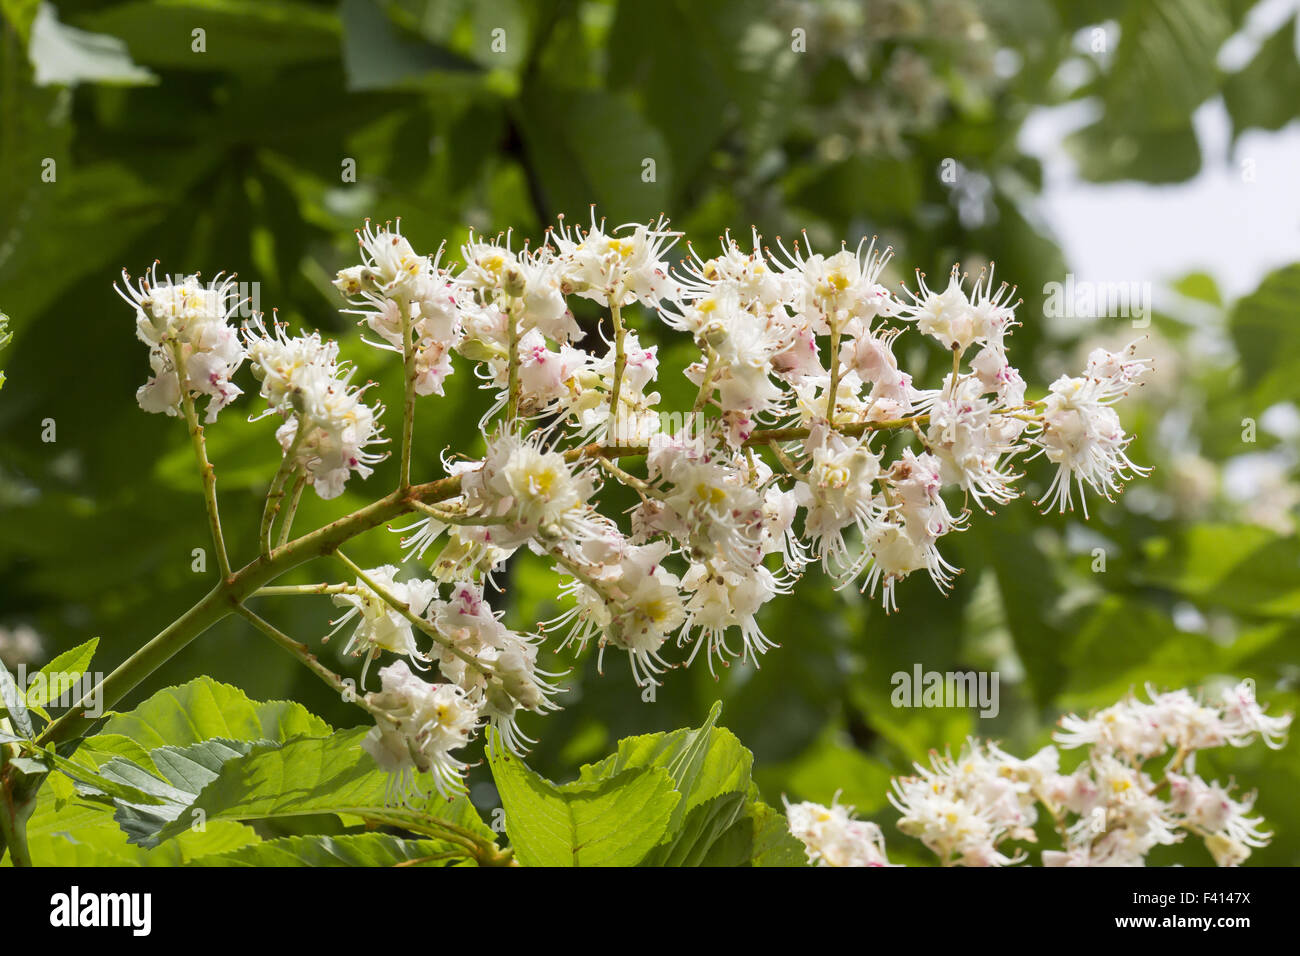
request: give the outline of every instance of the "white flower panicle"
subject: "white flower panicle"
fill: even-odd
[[[459,789],[466,764],[452,755],[488,724],[495,729],[500,746],[520,756],[535,742],[519,729],[516,718],[523,711],[542,713],[558,709],[552,698],[560,689],[547,679],[557,676],[537,668],[537,638],[510,631],[485,600],[481,586],[472,582],[455,583],[444,601],[438,583],[425,579],[397,580],[398,569],[392,565],[366,570],[355,586],[334,595],[334,602],[348,608],[328,637],[355,619],[357,624],[344,653],[366,656],[366,665],[382,650],[404,658],[380,670],[382,688],[365,698],[378,722],[366,740],[367,750],[390,772],[418,771],[431,773],[438,792],[444,795]],[[422,671],[435,664],[445,683],[427,682],[411,671],[408,661]],[[420,649],[417,631],[430,643],[427,650]]]
[[[1140,474],[1114,407],[1147,370],[1134,345],[1119,353],[1094,352],[1078,378],[1062,377],[1037,401],[1008,357],[1018,301],[989,265],[972,281],[955,266],[944,288],[889,291],[892,252],[872,239],[819,252],[804,237],[772,254],[755,230],[743,245],[728,233],[712,257],[690,246],[673,262],[678,234],[665,219],[611,228],[593,212],[589,227],[557,226],[537,246],[470,233],[455,262],[419,251],[398,222],[358,230],[358,258],[333,280],[367,343],[400,363],[403,389],[398,488],[406,558],[428,563],[428,579],[418,583],[386,565],[365,581],[331,590],[355,626],[346,649],[366,662],[388,653],[449,679],[477,726],[492,723],[507,748],[528,741],[514,722],[520,710],[547,711],[554,688],[536,665],[541,636],[509,635],[493,612],[453,614],[438,588],[477,593],[523,548],[552,565],[564,605],[542,633],[560,628],[562,645],[623,653],[642,692],[671,668],[703,658],[711,673],[737,660],[755,665],[779,640],[763,628],[765,606],[790,591],[812,563],[896,609],[907,578],[922,571],[943,591],[959,571],[943,557],[946,537],[967,527],[973,507],[990,512],[1020,496],[1018,460],[1041,455],[1055,470],[1044,499],[1045,510],[1070,508],[1085,489],[1111,498],[1123,481]],[[263,553],[269,555],[280,510],[282,545],[305,484],[324,499],[340,496],[352,478],[367,479],[383,458],[380,416],[336,342],[256,317],[235,333],[233,284],[150,274],[121,293],[134,310],[156,374],[138,395],[145,409],[177,414],[196,396],[208,396],[207,420],[241,394],[232,379],[247,357],[283,454],[263,515]],[[467,364],[491,398],[479,422],[483,447],[445,455],[442,480],[413,483],[411,448],[422,430],[417,398],[443,395],[457,366]],[[696,397],[689,410],[660,408],[661,359],[669,354]],[[943,838],[954,859],[995,858],[990,848],[1013,823],[1001,817],[981,837]],[[900,337],[910,331],[935,342],[936,371],[901,363]],[[680,363],[658,344],[676,331],[699,351]],[[414,762],[450,780],[457,765],[428,757]],[[409,743],[425,754],[424,731],[403,717]],[[414,685],[394,671],[392,695]],[[574,317],[578,314],[607,313],[596,327]],[[421,652],[419,632],[440,637]]]
[[[231,380],[245,359],[245,352],[230,319],[244,302],[239,300],[234,276],[219,274],[213,282],[204,284],[198,275],[158,277],[156,262],[134,285],[124,269],[118,294],[136,310],[136,334],[150,349],[149,358],[153,376],[137,392],[137,401],[144,411],[178,416],[184,394],[208,396],[205,422],[215,422],[220,411],[243,393]]]
[[[1135,465],[1125,452],[1132,438],[1126,435],[1112,404],[1125,394],[1147,367],[1147,363],[1131,359],[1135,344],[1118,354],[1097,349],[1089,357],[1085,374],[1080,377],[1062,376],[1052,384],[1041,415],[1033,424],[1035,434],[1032,440],[1040,454],[1059,467],[1046,494],[1047,508],[1055,507],[1062,512],[1073,507],[1072,481],[1077,488],[1086,517],[1085,485],[1109,500],[1121,489],[1120,481],[1148,474],[1150,470]]]
[[[890,863],[887,858],[883,833],[877,823],[853,819],[853,807],[839,804],[836,798],[829,807],[811,802],[785,803],[787,821],[792,834],[803,843],[809,861],[812,865],[827,867],[884,867],[900,865]]]
[[[365,582],[359,579],[352,589],[333,596],[334,604],[348,608],[334,623],[334,629],[326,636],[327,640],[355,619],[357,623],[342,653],[365,657],[361,680],[363,687],[369,665],[378,654],[385,651],[407,658],[418,667],[421,656],[417,646],[411,622],[400,609],[390,604]],[[387,565],[371,570],[367,575],[403,605],[417,614],[423,614],[438,592],[436,583],[425,580],[397,581],[399,567]]]
[[[365,479],[384,455],[366,449],[383,441],[378,421],[383,406],[372,407],[361,401],[366,388],[349,385],[355,369],[338,359],[338,342],[323,341],[317,332],[290,337],[283,325],[277,324],[269,332],[260,316],[245,326],[247,349],[254,376],[261,381],[261,394],[268,406],[260,416],[276,414],[285,420],[275,434],[292,470],[300,472],[323,500],[340,496],[352,472]]]
[[[446,796],[461,788],[461,778],[468,764],[452,755],[468,744],[478,720],[478,711],[461,688],[452,683],[427,683],[411,671],[405,661],[399,660],[381,669],[382,690],[367,695],[367,702],[381,717],[363,741],[363,746],[384,771],[394,774],[399,793],[415,785],[413,779],[416,772],[430,775],[439,794]]]
[[[1070,774],[1061,772],[1058,747],[1050,745],[1023,761],[989,743],[970,738],[957,758],[933,753],[929,766],[916,765],[916,776],[893,779],[890,800],[900,813],[899,831],[918,839],[946,865],[997,866],[1025,862],[1029,853],[1015,844],[1036,844],[1040,820],[1051,824],[1061,842],[1061,849],[1044,849],[1040,856],[1045,866],[1141,866],[1154,848],[1180,843],[1189,833],[1201,839],[1217,866],[1238,865],[1270,840],[1261,817],[1251,815],[1255,794],[1233,797],[1232,787],[1206,781],[1195,773],[1195,753],[1220,746],[1244,747],[1261,738],[1269,747],[1281,747],[1291,716],[1269,717],[1255,700],[1252,682],[1243,681],[1210,703],[1184,689],[1161,693],[1148,688],[1149,702],[1132,696],[1087,717],[1063,716],[1054,740],[1065,749],[1088,748],[1083,760]],[[803,822],[791,815],[790,826],[798,834]]]

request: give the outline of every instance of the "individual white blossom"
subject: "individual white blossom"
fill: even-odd
[[[1084,376],[1078,377],[1061,376],[1051,386],[1033,437],[1038,452],[1058,467],[1044,497],[1045,509],[1055,508],[1060,512],[1073,508],[1073,490],[1077,487],[1084,512],[1087,517],[1086,498],[1082,495],[1085,485],[1109,500],[1122,489],[1119,483],[1150,472],[1131,461],[1125,451],[1133,438],[1126,434],[1112,405],[1127,392],[1145,370],[1146,363],[1125,357],[1136,346],[1131,346],[1123,353],[1115,354],[1099,349],[1090,354]]]

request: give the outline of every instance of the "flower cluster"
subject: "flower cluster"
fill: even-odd
[[[586,228],[561,223],[536,246],[470,234],[456,265],[418,252],[397,225],[359,229],[359,262],[338,272],[335,283],[368,344],[400,357],[404,382],[399,486],[406,560],[428,563],[428,579],[401,583],[392,565],[331,591],[358,625],[346,649],[369,663],[382,653],[397,654],[418,669],[434,663],[473,714],[469,727],[495,723],[506,746],[522,746],[515,713],[548,709],[550,689],[534,666],[542,635],[559,630],[560,645],[626,653],[635,682],[645,689],[675,665],[668,645],[680,647],[682,664],[756,662],[777,643],[761,629],[762,609],[815,565],[895,608],[900,583],[919,570],[945,590],[958,570],[943,557],[944,538],[967,527],[973,509],[988,511],[1020,496],[1015,458],[1043,455],[1056,469],[1046,507],[1071,508],[1076,487],[1110,497],[1137,468],[1113,407],[1147,368],[1133,350],[1093,353],[1080,377],[1059,379],[1042,400],[1032,400],[1007,351],[1015,320],[1014,289],[984,269],[973,281],[954,266],[944,287],[931,289],[923,275],[896,294],[884,284],[892,253],[870,241],[819,254],[805,240],[770,251],[755,232],[744,245],[726,235],[717,255],[672,254],[680,235],[664,220],[610,228],[594,215]],[[269,414],[278,416],[282,461],[263,512],[262,549],[269,556],[283,499],[289,498],[278,541],[284,544],[304,485],[331,499],[355,476],[366,479],[381,457],[380,407],[368,404],[336,342],[254,318],[239,332],[231,326],[231,284],[157,279],[154,271],[126,292],[157,373],[139,396],[145,408],[176,413],[207,394],[209,420],[240,393],[230,379],[247,357]],[[483,450],[457,449],[442,481],[413,486],[409,475],[418,396],[443,395],[448,377],[465,362],[493,397],[480,421]],[[564,607],[537,635],[509,637],[482,591],[521,549],[551,563]],[[387,669],[385,748],[401,736],[418,768],[438,766],[444,783],[457,765],[432,759],[463,735],[427,734],[412,674]],[[697,398],[684,414],[660,409],[658,338],[667,331],[691,336],[699,355],[681,370]],[[895,346],[909,328],[943,350],[928,384],[900,363]],[[634,508],[619,514],[603,506],[602,493],[611,482],[637,496]],[[609,313],[596,331],[579,323],[572,308],[581,298]],[[437,595],[451,586],[468,609],[454,615]],[[433,651],[418,650],[418,630],[435,637]]]
[[[219,412],[243,392],[231,380],[246,357],[237,332],[229,321],[240,305],[233,274],[205,285],[197,274],[181,277],[157,276],[157,262],[135,284],[123,270],[123,286],[116,291],[136,311],[136,336],[150,348],[149,359],[153,375],[137,392],[137,403],[147,412],[180,416],[183,396],[193,394],[209,397],[205,420],[214,423]]]
[[[917,776],[894,779],[890,800],[900,813],[899,831],[917,838],[946,865],[993,866],[1022,862],[1028,853],[1011,851],[1006,844],[1035,842],[1040,810],[1057,832],[1063,848],[1041,851],[1046,866],[1141,866],[1154,847],[1181,842],[1189,832],[1200,839],[1218,866],[1237,865],[1270,840],[1260,817],[1251,815],[1255,795],[1233,796],[1231,785],[1206,781],[1194,772],[1196,751],[1228,745],[1242,748],[1261,738],[1271,748],[1281,747],[1291,716],[1270,717],[1256,701],[1251,681],[1244,681],[1208,702],[1185,690],[1158,693],[1148,688],[1149,702],[1131,696],[1088,717],[1069,715],[1062,719],[1054,740],[1065,749],[1088,747],[1085,759],[1070,773],[1061,772],[1059,749],[1051,744],[1024,761],[1009,755],[993,744],[970,739],[957,758],[933,753],[930,767],[916,765]],[[791,830],[804,825],[791,817]],[[1151,761],[1163,760],[1158,774]]]
[[[569,627],[564,642],[627,650],[637,683],[655,682],[669,664],[660,652],[671,638],[710,664],[752,659],[775,645],[761,630],[758,612],[815,561],[845,584],[856,581],[893,609],[897,584],[919,569],[945,590],[957,571],[940,553],[941,538],[966,526],[969,504],[986,509],[1019,496],[1011,459],[1029,453],[1046,455],[1059,471],[1049,490],[1050,506],[1071,505],[1071,480],[1108,496],[1134,471],[1112,406],[1146,367],[1131,354],[1095,353],[1081,378],[1060,381],[1042,402],[1026,402],[1024,381],[1007,357],[1008,337],[1015,327],[1013,289],[984,272],[972,283],[955,267],[943,289],[933,291],[919,274],[917,289],[896,297],[880,281],[891,255],[871,242],[823,256],[798,245],[773,256],[755,233],[748,248],[726,236],[720,254],[706,259],[693,249],[676,269],[664,259],[678,237],[662,221],[610,230],[594,219],[586,230],[561,226],[537,249],[513,250],[509,235],[491,241],[470,237],[459,274],[415,253],[399,232],[368,227],[362,235],[363,264],[342,271],[336,284],[391,349],[415,328],[416,355],[458,353],[480,366],[480,376],[497,397],[482,420],[487,454],[448,465],[462,492],[406,529],[409,553],[420,559],[439,541],[432,567],[448,579],[467,571],[488,576],[522,546],[552,558],[573,606],[552,623]],[[678,422],[657,408],[658,355],[627,327],[623,311],[637,302],[669,327],[692,335],[701,356],[684,371],[699,392],[694,410]],[[909,325],[941,344],[953,367],[934,388],[921,388],[896,360],[895,341]],[[574,296],[591,299],[611,310],[614,332],[589,350],[567,302]],[[626,527],[598,512],[596,469],[639,495]],[[882,433],[912,434],[919,447],[890,452]],[[643,474],[624,471],[618,458],[645,456]]]
[[[381,690],[367,695],[366,702],[378,721],[365,743],[368,750],[385,769],[404,779],[415,771],[430,772],[440,794],[456,789],[466,764],[452,754],[467,744],[482,726],[491,724],[504,748],[521,755],[532,740],[520,731],[515,720],[522,709],[541,713],[558,707],[550,698],[559,690],[537,666],[536,640],[508,629],[483,598],[481,587],[468,581],[452,585],[447,600],[440,599],[438,582],[417,578],[399,581],[397,567],[384,566],[360,573],[354,586],[345,586],[334,595],[334,603],[347,608],[329,635],[356,621],[344,653],[365,657],[362,685],[370,662],[383,650],[403,658],[380,670]],[[428,682],[410,669],[427,670],[435,663],[444,682]],[[432,642],[429,650],[420,650],[416,630]]]
[[[787,821],[791,832],[804,844],[809,863],[818,866],[849,867],[877,867],[892,866],[886,856],[883,832],[876,823],[853,819],[853,807],[840,805],[836,799],[829,807],[811,802],[785,803]]]
[[[282,324],[268,331],[260,317],[244,327],[247,350],[254,376],[261,381],[261,395],[268,403],[263,415],[276,414],[285,420],[276,432],[288,472],[300,474],[323,500],[339,496],[353,471],[364,478],[372,474],[371,466],[384,456],[365,449],[381,440],[378,418],[383,408],[372,408],[361,400],[366,387],[351,387],[352,367],[338,359],[338,342],[322,340],[317,332],[290,337]]]

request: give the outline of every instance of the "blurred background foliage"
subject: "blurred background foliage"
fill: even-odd
[[[12,319],[0,416],[0,651],[13,666],[101,635],[99,666],[117,663],[208,590],[211,575],[193,572],[191,551],[209,544],[184,428],[138,410],[132,395],[147,373],[146,356],[111,285],[121,270],[236,271],[283,320],[336,336],[394,409],[398,378],[384,354],[361,347],[328,279],[356,256],[351,231],[365,218],[397,218],[420,250],[507,228],[536,240],[559,213],[582,223],[592,203],[615,224],[666,213],[702,247],[726,229],[792,238],[803,228],[818,248],[876,233],[895,246],[899,266],[942,275],[958,259],[973,273],[991,259],[1023,296],[1014,360],[1040,388],[1093,347],[1134,337],[1129,318],[1045,321],[1045,284],[1062,281],[1069,265],[1034,211],[1043,169],[1020,145],[1021,128],[1034,109],[1085,100],[1095,118],[1063,142],[1086,181],[1183,182],[1203,168],[1192,112],[1221,97],[1234,129],[1282,129],[1300,110],[1293,18],[1240,69],[1225,73],[1215,57],[1253,5],[1245,0],[879,0],[816,2],[577,0],[261,0],[0,0],[0,306]],[[843,799],[885,824],[895,859],[922,858],[889,824],[888,777],[975,732],[1023,752],[1042,746],[1062,711],[1101,706],[1142,685],[1215,687],[1229,676],[1254,678],[1273,710],[1297,710],[1300,550],[1295,534],[1300,263],[1271,273],[1251,296],[1224,303],[1213,276],[1197,271],[1170,283],[1171,303],[1145,332],[1158,371],[1125,411],[1137,461],[1156,465],[1155,475],[1092,516],[1037,516],[1026,499],[945,542],[947,558],[968,569],[946,599],[921,579],[902,586],[895,616],[810,572],[796,597],[772,603],[763,626],[783,647],[714,681],[703,667],[671,675],[654,704],[642,702],[620,660],[601,678],[592,658],[552,662],[571,671],[564,712],[523,726],[541,739],[532,763],[561,780],[625,735],[698,724],[720,696],[724,722],[754,751],[765,798]],[[176,658],[131,699],[202,672],[241,686],[254,698],[293,697],[342,727],[357,715],[239,620],[227,620]],[[233,558],[248,560],[261,499],[277,463],[270,420],[244,425],[236,412],[208,431]],[[1252,862],[1300,863],[1300,742],[1283,751],[1236,750],[1202,771],[1251,785],[1278,839]],[[1000,714],[892,708],[890,674],[992,668],[1001,675]],[[483,397],[464,368],[442,398],[418,405],[416,475],[437,477],[442,448],[474,446]],[[536,560],[513,565],[504,595],[511,624],[525,629],[555,613],[553,579]],[[332,614],[325,599],[293,599],[264,610],[291,633],[314,644]],[[305,499],[298,527],[328,521],[394,481],[392,462],[334,503]],[[690,404],[679,370],[688,351],[640,316],[642,335],[663,342],[665,408]],[[394,537],[381,528],[349,549],[364,564],[394,560]],[[1191,844],[1153,854],[1152,862],[1208,863]],[[322,562],[288,580],[338,578],[338,568]],[[475,801],[495,806],[485,767],[477,769]],[[1027,499],[1043,488],[1031,466]]]

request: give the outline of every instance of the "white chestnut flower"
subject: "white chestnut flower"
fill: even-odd
[[[408,239],[400,233],[400,220],[394,225],[386,224],[376,229],[367,218],[364,228],[356,231],[363,263],[339,272],[333,284],[347,297],[367,295],[388,298],[409,295],[422,280],[426,278],[432,267],[429,258],[416,253]]]
[[[682,234],[669,229],[667,220],[663,218],[649,224],[625,224],[607,232],[603,220],[598,221],[593,210],[590,228],[561,226],[551,232],[549,240],[555,249],[555,257],[564,264],[562,286],[564,290],[606,305],[625,305],[637,301],[656,310],[662,301],[676,297],[677,282],[669,274],[669,265],[664,257]]]
[[[1126,452],[1132,438],[1126,434],[1112,405],[1146,367],[1142,362],[1126,362],[1109,353],[1093,354],[1086,377],[1061,376],[1052,385],[1041,414],[1037,433],[1030,439],[1040,450],[1033,456],[1043,455],[1058,468],[1044,497],[1044,510],[1073,508],[1072,485],[1078,488],[1085,517],[1088,513],[1084,493],[1085,485],[1109,500],[1122,489],[1121,482],[1150,472],[1131,461]]]
[[[954,390],[945,389],[933,402],[930,409],[930,423],[926,433],[926,442],[931,453],[940,461],[943,483],[955,485],[966,492],[983,511],[990,511],[988,503],[1006,504],[1018,497],[1020,492],[1012,486],[1022,476],[1011,469],[1006,460],[1024,450],[1019,437],[1026,426],[1022,420],[1001,413],[996,405],[982,397],[983,387],[975,377],[959,379]]]
[[[322,341],[318,333],[290,337],[282,324],[269,333],[260,315],[244,327],[253,373],[262,383],[261,392],[269,407],[259,417],[275,413],[286,419],[275,435],[286,455],[293,454],[293,467],[299,469],[323,500],[340,496],[350,475],[354,472],[364,478],[372,474],[371,466],[385,456],[366,449],[383,441],[377,419],[383,407],[372,408],[361,400],[366,387],[358,388],[349,385],[355,369],[338,361],[338,343]]]
[[[761,564],[736,567],[723,560],[692,564],[681,582],[682,591],[691,594],[685,605],[687,615],[678,639],[679,646],[689,643],[694,644],[686,662],[688,667],[704,649],[710,673],[716,677],[714,659],[728,667],[730,658],[739,657],[744,663],[752,660],[757,667],[759,656],[778,645],[766,636],[757,622],[757,614],[766,603],[780,593],[788,593],[788,587],[782,587],[771,572]],[[726,638],[732,627],[739,631],[741,646],[739,652],[728,645]]]
[[[867,552],[855,556],[844,536],[846,530],[856,528],[865,541],[884,520],[886,505],[874,489],[880,474],[880,458],[863,439],[849,438],[818,428],[806,443],[813,453],[806,481],[800,481],[794,489],[799,504],[806,509],[803,522],[804,533],[811,541],[813,555],[820,559],[823,569],[846,580],[856,577],[871,559]]]
[[[792,834],[803,843],[809,862],[816,866],[831,867],[881,867],[894,866],[887,859],[883,832],[876,823],[853,819],[854,808],[834,800],[830,806],[809,802],[791,803],[783,798],[788,826]]]
[[[668,636],[681,628],[686,618],[679,581],[662,563],[670,548],[664,541],[639,546],[607,539],[588,549],[589,562],[558,569],[569,574],[571,579],[561,586],[561,593],[573,598],[575,606],[545,624],[544,629],[568,628],[561,647],[575,642],[581,648],[595,637],[599,648],[598,666],[602,667],[605,648],[610,645],[627,652],[634,680],[638,686],[660,683],[654,678],[669,667],[659,653]]]
[[[243,392],[231,380],[246,357],[235,328],[228,321],[244,302],[239,299],[234,276],[219,274],[213,282],[204,284],[198,275],[157,277],[157,262],[133,285],[127,271],[122,271],[123,285],[114,289],[136,312],[136,334],[150,349],[150,364],[154,374],[137,392],[137,403],[147,412],[179,416],[183,392],[209,397],[204,422],[214,423],[219,412]]]
[[[834,329],[846,329],[852,321],[855,329],[868,329],[872,320],[897,314],[901,305],[878,280],[892,255],[892,248],[876,250],[874,237],[869,242],[865,237],[853,251],[843,246],[839,252],[829,256],[813,253],[806,233],[803,238],[809,254],[805,255],[797,241],[792,254],[778,241],[778,245],[788,261],[783,270],[791,310],[804,319],[816,334],[828,334]]]
[[[357,623],[342,653],[365,658],[360,682],[364,686],[369,665],[380,652],[387,651],[408,659],[420,666],[418,662],[423,656],[419,651],[410,620],[359,578],[353,590],[333,595],[333,603],[348,610],[334,622],[334,629],[326,636],[327,640],[354,619]],[[400,582],[396,579],[399,569],[391,564],[368,570],[367,575],[398,601],[404,604],[417,616],[422,616],[437,594],[437,585],[433,581],[416,579]]]
[[[462,689],[451,683],[429,684],[411,672],[405,661],[400,660],[381,669],[382,690],[366,695],[368,705],[382,714],[361,744],[383,771],[395,775],[389,792],[401,793],[412,787],[423,796],[413,779],[416,773],[430,773],[437,792],[445,798],[464,789],[462,778],[467,765],[452,754],[469,743],[479,721],[478,709]]]

